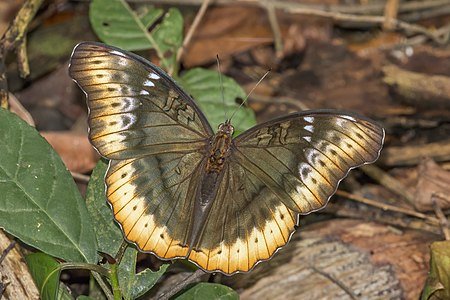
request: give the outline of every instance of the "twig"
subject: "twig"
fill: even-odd
[[[90,176],[86,175],[76,172],[70,171],[72,172],[70,172],[73,178],[77,181],[83,183],[88,183],[90,179]]]
[[[392,30],[395,29],[391,27],[391,19],[396,19],[398,15],[399,1],[400,0],[387,0],[386,3],[384,11],[385,22],[383,24],[383,29],[386,30]]]
[[[200,8],[192,24],[187,33],[182,45],[178,50],[176,58],[176,63],[178,64],[184,52],[191,40],[193,35],[199,24],[204,15],[209,4],[210,0],[203,0]]]
[[[199,269],[196,271],[191,275],[187,277],[181,281],[172,289],[171,290],[159,295],[157,298],[160,300],[168,300],[186,287],[190,284],[196,281],[197,279],[206,274],[202,269]]]
[[[350,298],[354,300],[358,300],[358,299],[354,293],[344,284],[337,278],[331,274],[325,272],[311,265],[310,268],[313,270],[326,278],[340,287]]]
[[[0,257],[0,264],[1,264],[8,254],[14,247],[16,244],[16,242],[17,241],[13,240],[11,242],[3,252]]]
[[[272,31],[274,39],[276,54],[277,59],[278,59],[282,58],[283,50],[283,46],[281,32],[279,24],[277,18],[276,14],[276,10],[272,3],[275,1],[264,1],[264,6],[267,12]]]
[[[392,192],[402,197],[402,199],[406,200],[409,205],[414,206],[414,196],[409,192],[405,186],[396,179],[385,172],[376,166],[374,165],[365,165],[360,168],[361,170],[373,179],[388,189]]]
[[[401,213],[408,215],[428,221],[433,224],[437,225],[439,224],[439,220],[435,218],[411,209],[399,207],[380,202],[365,198],[361,196],[356,195],[340,190],[335,193],[338,195],[368,205],[379,208],[385,211],[391,211]]]
[[[25,35],[29,24],[35,15],[43,0],[28,0],[23,5],[8,29],[0,40],[0,106],[6,108],[8,107],[8,89],[6,73],[6,69],[4,65],[7,52],[11,51],[17,48],[19,52],[18,58],[20,59],[19,64],[21,67],[21,74],[26,74],[26,71],[29,69],[27,60],[23,60],[23,52],[26,46],[21,45],[25,40]]]
[[[441,208],[435,198],[440,196],[438,194],[434,194],[431,198],[433,206],[433,208],[438,219],[439,220],[442,232],[444,235],[446,241],[450,240],[450,228],[449,223],[446,217]]]

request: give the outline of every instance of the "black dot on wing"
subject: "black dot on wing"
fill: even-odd
[[[317,180],[315,178],[311,178],[311,180],[313,184],[317,184]]]
[[[219,256],[222,252],[222,250],[219,250],[217,253]]]
[[[284,214],[280,214],[280,219],[283,220],[284,218]]]
[[[135,212],[137,208],[136,204],[133,208],[133,209]]]
[[[122,179],[126,177],[127,175],[127,173],[122,173],[121,176]]]
[[[95,60],[91,63],[96,64],[101,64],[104,62],[101,60]]]
[[[164,239],[164,234],[160,234],[160,238]]]
[[[105,76],[102,74],[96,74],[96,77],[98,78],[102,78]]]
[[[237,249],[236,253],[239,253],[240,251],[241,250]]]
[[[107,90],[109,92],[114,92],[116,89],[112,87],[108,87]]]
[[[111,121],[110,123],[109,121],[109,126],[113,126],[117,124],[117,121]]]
[[[147,222],[144,226],[146,229],[148,227],[148,223]]]
[[[254,242],[257,243],[258,243],[258,238],[255,238]]]
[[[111,107],[115,108],[120,106],[121,104],[117,102],[113,102],[115,103],[111,103]]]

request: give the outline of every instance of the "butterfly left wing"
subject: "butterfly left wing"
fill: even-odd
[[[287,243],[297,223],[297,215],[310,213],[323,207],[334,193],[340,181],[348,174],[349,170],[363,164],[374,162],[378,157],[384,140],[384,130],[370,120],[354,115],[328,111],[309,111],[290,115],[261,124],[239,135],[233,142],[232,152],[224,172],[224,176],[201,235],[190,254],[189,258],[205,269],[211,271],[219,271],[227,274],[249,270],[260,261],[270,258],[277,249]]]
[[[72,54],[69,72],[72,77],[87,95],[89,111],[89,138],[100,154],[111,160],[105,180],[107,187],[106,195],[126,239],[134,243],[142,250],[153,253],[163,258],[185,257],[189,251],[188,236],[192,220],[192,212],[199,183],[202,164],[212,131],[201,111],[189,96],[165,73],[149,62],[134,54],[114,47],[92,42],[85,42],[77,45]]]

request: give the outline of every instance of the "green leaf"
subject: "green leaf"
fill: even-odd
[[[0,226],[10,233],[26,243],[52,256],[73,262],[84,262],[95,263],[97,259],[97,250],[94,230],[84,202],[71,176],[59,157],[48,143],[41,137],[37,131],[22,120],[16,115],[4,109],[0,109],[0,195]]]
[[[212,283],[198,283],[185,292],[179,296],[174,299],[181,300],[213,300],[217,299],[226,300],[235,300],[240,299],[238,295],[234,290],[229,287],[220,284]]]
[[[154,23],[162,16],[164,12],[163,9],[158,9],[151,6],[143,6],[137,13],[142,23],[147,29]]]
[[[421,299],[423,300],[427,300],[450,299],[450,241],[441,241],[437,242],[433,242],[430,247],[431,249],[431,255],[430,270],[428,278]]]
[[[238,109],[239,105],[237,104],[236,99],[244,99],[246,95],[242,88],[231,78],[226,76],[222,76],[223,86],[223,96],[224,100],[222,100],[222,90],[220,84],[219,72],[198,68],[194,68],[184,73],[179,79],[180,83],[194,98],[208,119],[213,129],[217,129],[218,125],[224,122],[226,118],[230,118],[232,113],[236,113],[233,117],[233,125],[237,134],[255,125],[256,121],[253,110],[243,107]],[[227,114],[225,117],[225,111]]]
[[[136,50],[141,50],[150,48],[151,46],[155,47],[154,43],[151,36],[147,31],[148,25],[143,23],[139,17],[124,0],[93,0],[90,6],[89,16],[91,24],[95,32],[102,41],[129,51]]]
[[[118,225],[114,220],[113,214],[111,209],[107,202],[105,194],[105,184],[104,179],[108,166],[107,162],[103,160],[100,160],[91,175],[86,194],[86,204],[94,226],[98,244],[98,250],[114,257],[118,251],[123,241],[123,237],[122,232]]]
[[[129,5],[123,0],[93,0],[90,7],[90,19],[93,29],[102,41],[126,50],[132,51],[152,48],[157,52],[158,56],[161,60],[161,66],[171,73],[176,69],[175,60],[177,50],[181,47],[183,28],[183,19],[181,14],[177,9],[171,8],[164,16],[160,24],[155,27],[152,33],[149,33],[147,29],[157,20],[161,17],[162,10],[158,9],[147,8],[149,10],[141,15],[131,9]]]
[[[135,248],[129,247],[126,250],[118,269],[119,283],[122,293],[123,297],[127,300],[131,299],[135,299],[143,295],[153,287],[161,276],[164,274],[169,264],[162,265],[158,271],[154,272],[147,268],[143,271],[137,274],[136,273],[136,263],[138,251]]]
[[[45,300],[47,299],[52,300],[56,298],[58,292],[60,271],[58,270],[59,264],[54,258],[44,253],[38,252],[26,256],[27,265],[40,293],[41,299]]]
[[[178,49],[182,46],[183,32],[183,18],[179,10],[172,7],[166,14],[163,21],[154,30],[152,34],[163,56],[160,56],[161,62],[161,68],[166,70],[171,74],[176,73],[172,71],[176,70],[176,56]]]

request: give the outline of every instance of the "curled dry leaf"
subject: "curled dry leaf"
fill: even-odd
[[[99,158],[99,156],[92,147],[86,134],[78,134],[67,131],[65,132],[41,132],[41,134],[52,146],[61,157],[64,163],[69,170],[73,172],[84,173],[93,169]]]
[[[415,196],[415,206],[418,211],[433,211],[433,197],[436,201],[440,208],[444,210],[450,208],[450,197],[444,195],[450,195],[450,173],[442,168],[430,158],[422,159],[422,161],[419,166],[419,170],[418,179]]]

